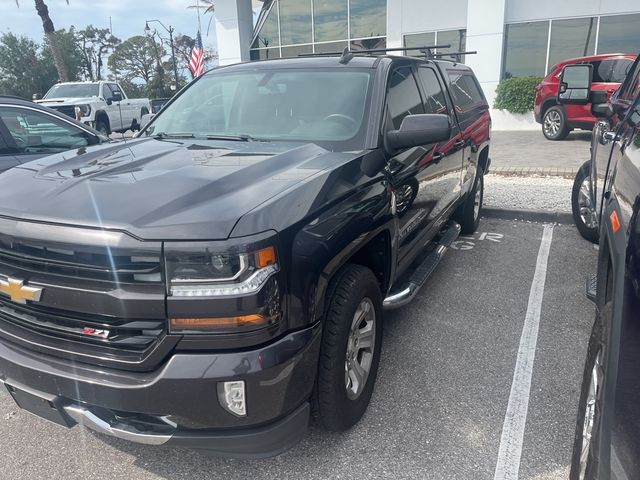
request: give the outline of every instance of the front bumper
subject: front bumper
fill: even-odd
[[[309,415],[308,399],[313,387],[319,351],[320,325],[290,334],[271,344],[255,350],[229,353],[175,353],[159,370],[152,372],[131,372],[109,370],[37,354],[5,342],[0,342],[0,382],[16,388],[59,409],[62,423],[70,427],[79,423],[102,433],[144,444],[165,444],[207,449],[222,456],[255,457],[271,456],[282,452],[300,440],[306,431]],[[223,409],[218,400],[217,387],[220,381],[245,380],[248,416],[240,418]]]

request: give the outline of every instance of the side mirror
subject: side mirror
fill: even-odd
[[[563,104],[580,104],[584,105],[589,103],[590,99],[590,94],[592,79],[592,65],[588,64],[578,64],[574,65],[568,65],[563,69],[560,80],[560,86],[558,96],[558,103]]]
[[[430,144],[450,139],[451,129],[451,124],[448,116],[439,114],[417,114],[405,117],[399,130],[395,130],[387,132],[387,144],[391,149],[396,150]]]
[[[155,116],[155,114],[151,113],[150,114],[146,114],[141,117],[140,125],[140,129],[142,129],[146,127],[151,121]]]
[[[39,95],[36,93],[35,92],[32,96],[32,100],[35,101],[39,99]]]
[[[113,98],[111,97],[105,99],[106,104],[109,106],[113,104]]]

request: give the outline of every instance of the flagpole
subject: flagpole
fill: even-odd
[[[201,14],[200,9],[199,0],[196,0],[196,4],[197,8],[196,7],[198,18],[198,31],[200,32],[202,31],[201,22]]]

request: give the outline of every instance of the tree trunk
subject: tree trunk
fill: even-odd
[[[35,0],[36,11],[42,20],[44,31],[47,38],[54,62],[61,82],[68,82],[69,80],[61,49],[56,36],[55,35],[55,29],[52,21],[49,15],[48,7],[44,2],[44,0]]]

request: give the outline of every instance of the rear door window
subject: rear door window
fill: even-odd
[[[633,62],[627,59],[610,59],[608,60],[595,61],[589,62],[593,67],[593,77],[592,79],[593,83],[623,83],[627,73]]]
[[[426,113],[431,114],[447,114],[448,112],[446,100],[442,86],[434,70],[428,67],[420,67],[418,71],[425,95],[424,105]]]

